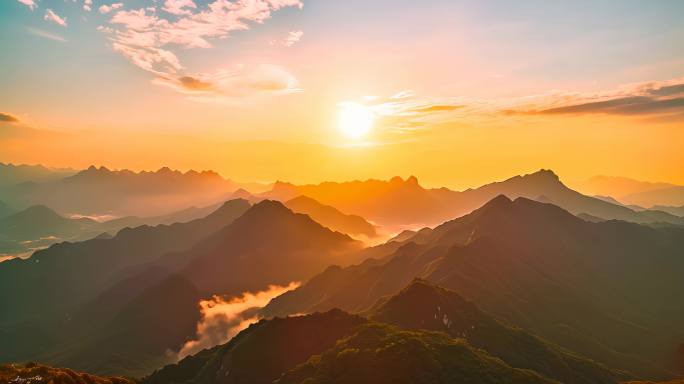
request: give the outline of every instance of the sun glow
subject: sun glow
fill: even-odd
[[[374,113],[367,107],[361,104],[352,102],[348,102],[340,104],[340,111],[338,119],[338,126],[341,132],[347,136],[356,139],[360,138],[368,134],[371,130],[373,126],[375,118]]]

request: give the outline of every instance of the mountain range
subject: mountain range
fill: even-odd
[[[84,243],[56,245],[27,259],[0,266],[3,288],[2,304],[18,310],[2,319],[8,333],[22,348],[6,351],[3,360],[19,359],[23,356],[40,356],[42,361],[97,373],[139,376],[168,361],[167,350],[178,351],[195,333],[200,317],[198,302],[220,295],[228,300],[245,292],[256,292],[274,285],[285,286],[294,281],[304,281],[327,265],[359,261],[353,255],[361,250],[361,244],[343,234],[329,230],[304,215],[294,213],[278,202],[263,201],[251,207],[245,200],[232,200],[208,217],[185,224],[125,229],[112,239],[92,240]],[[25,343],[38,330],[47,336],[38,339],[45,344]],[[45,295],[48,285],[57,285],[62,288]],[[39,262],[41,269],[29,268]],[[223,219],[215,221],[214,214]],[[36,307],[36,301],[45,303]]]
[[[415,177],[300,186],[278,182],[267,192],[225,188],[228,182],[217,175],[166,170],[137,173],[94,168],[66,177],[11,188],[70,188],[87,190],[84,207],[97,192],[116,199],[162,198],[165,189],[197,205],[168,214],[148,216],[137,214],[102,222],[86,217],[61,215],[41,204],[17,211],[21,204],[0,204],[6,213],[0,217],[0,240],[28,245],[35,239],[58,242],[27,257],[0,262],[0,309],[0,337],[10,348],[0,348],[0,362],[32,360],[106,376],[143,377],[145,383],[453,382],[590,383],[609,384],[643,379],[666,380],[684,373],[684,307],[667,295],[684,290],[683,218],[658,210],[626,207],[610,197],[591,197],[567,188],[553,172],[544,170],[464,191],[422,188]],[[214,177],[206,189],[219,196],[242,197],[222,203],[196,204],[204,200],[187,192]],[[46,375],[62,375],[63,369],[42,368]],[[18,376],[32,367],[13,366]]]
[[[0,198],[15,207],[25,207],[38,204],[46,205],[59,212],[84,215],[153,216],[192,206],[212,205],[243,185],[223,178],[212,170],[199,172],[192,170],[184,173],[164,167],[154,172],[135,172],[128,170],[110,170],[104,167],[91,167],[66,177],[35,181],[26,181],[3,188]],[[258,184],[250,184],[250,187],[258,188]]]
[[[349,314],[338,309],[302,316],[264,320],[252,325],[225,344],[206,350],[160,369],[142,380],[143,384],[182,383],[326,383],[335,382],[350,383],[457,382],[530,383],[616,383],[631,376],[615,371],[544,341],[523,331],[500,323],[454,292],[433,286],[422,280],[415,280],[402,291],[377,305],[367,318]]]
[[[425,189],[419,185],[417,178],[409,176],[406,180],[396,177],[388,181],[373,180],[338,183],[328,182],[316,185],[297,185],[279,182],[274,184],[273,189],[258,196],[265,198],[272,198],[284,201],[300,195],[308,196],[323,204],[332,206],[344,212],[361,216],[383,226],[394,229],[402,229],[438,225],[445,221],[471,212],[495,197],[502,194],[512,198],[523,197],[556,204],[574,214],[587,214],[606,220],[614,219],[642,223],[664,222],[677,225],[684,225],[684,218],[664,212],[645,210],[636,211],[627,207],[584,195],[565,186],[556,174],[549,170],[541,170],[531,174],[513,177],[506,180],[459,192],[444,188],[434,189]]]
[[[643,207],[653,207],[657,205],[664,206],[679,206],[684,205],[684,186],[677,185],[669,183],[655,182],[645,182],[623,177],[596,176],[582,182],[575,183],[574,186],[581,192],[591,195],[595,195],[610,196],[627,205],[635,205]]]
[[[14,347],[0,350],[0,361],[22,359],[38,355],[59,339],[60,329],[82,305],[96,298],[101,292],[132,273],[131,268],[154,260],[169,252],[186,249],[205,237],[229,224],[249,208],[249,203],[243,200],[229,201],[207,217],[189,222],[152,227],[146,226],[122,230],[111,238],[98,238],[76,243],[64,242],[36,252],[29,259],[14,259],[0,263],[0,307],[13,309],[0,313],[0,330]]]
[[[336,307],[356,313],[368,312],[381,297],[396,293],[416,276],[456,291],[502,320],[520,327],[554,343],[612,367],[648,377],[667,377],[672,375],[669,364],[676,348],[684,337],[678,326],[684,319],[684,307],[667,300],[652,300],[684,289],[680,276],[684,269],[681,251],[684,247],[684,231],[678,228],[656,229],[636,224],[614,221],[594,223],[585,221],[556,206],[522,198],[513,201],[500,195],[474,212],[431,229],[421,230],[407,240],[391,255],[345,268],[331,267],[298,288],[273,300],[263,310],[264,317],[321,311]]]
[[[66,168],[50,168],[40,165],[13,164],[0,162],[0,188],[4,189],[21,183],[30,182],[38,183],[52,181],[67,177],[77,173],[77,170]]]
[[[114,235],[120,230],[127,227],[131,228],[145,225],[152,226],[163,224],[183,223],[206,216],[221,205],[214,205],[200,208],[192,207],[163,215],[150,217],[129,216],[103,221],[98,221],[88,217],[68,218],[43,205],[35,205],[16,213],[4,203],[0,205],[0,209],[9,213],[0,216],[0,255],[4,255],[8,258],[26,256],[34,251],[45,248],[53,244],[65,241],[77,242],[97,237],[110,237]]]

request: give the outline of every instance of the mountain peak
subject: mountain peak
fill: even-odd
[[[246,200],[241,198],[237,198],[226,201],[218,208],[211,215],[220,215],[225,212],[229,212],[232,216],[232,213],[236,207],[243,207],[245,210],[250,207],[250,203]]]
[[[539,171],[529,174],[523,176],[523,178],[529,179],[549,182],[556,183],[560,183],[560,179],[558,175],[552,170],[548,169],[540,169]]]
[[[24,215],[37,218],[54,217],[62,217],[58,213],[53,210],[45,205],[39,204],[40,205],[35,205],[28,208],[21,212]]]
[[[405,180],[401,178],[403,177],[398,176],[394,176],[389,180],[390,184],[400,185],[405,186],[419,186],[417,177],[412,175],[405,179]]]
[[[500,194],[486,203],[482,207],[478,209],[478,211],[482,210],[483,211],[493,209],[499,209],[503,208],[510,207],[513,201],[504,194]]]

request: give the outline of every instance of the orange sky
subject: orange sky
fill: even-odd
[[[399,1],[257,1],[258,8],[224,9],[212,0],[197,0],[194,7],[175,9],[159,2],[92,9],[79,1],[11,1],[0,2],[0,34],[11,37],[1,41],[0,68],[0,161],[80,168],[93,164],[112,168],[155,169],[165,166],[180,169],[215,169],[226,177],[242,181],[288,180],[296,183],[417,175],[424,185],[463,188],[542,168],[552,168],[566,180],[578,180],[601,174],[684,184],[684,77],[682,2],[663,0],[644,9],[638,2],[578,2],[540,6],[534,1],[511,2],[497,1],[469,2],[433,0],[418,3]],[[351,102],[374,119],[368,133],[355,137],[340,130],[340,115]]]

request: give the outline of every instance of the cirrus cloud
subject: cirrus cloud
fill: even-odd
[[[625,85],[614,89],[591,93],[569,92],[551,92],[544,94],[507,98],[478,99],[465,97],[428,97],[420,96],[411,91],[402,91],[388,97],[367,97],[360,101],[373,112],[379,124],[386,132],[399,134],[426,130],[436,125],[451,122],[496,120],[513,116],[525,117],[540,116],[550,117],[557,116],[576,116],[602,114],[630,118],[645,118],[651,121],[666,122],[684,122],[684,77],[663,81],[652,81]]]
[[[284,46],[289,47],[293,46],[295,44],[300,41],[304,33],[303,31],[299,30],[295,31],[290,31],[286,39],[283,43]]]
[[[270,64],[258,64],[246,65],[235,65],[229,69],[223,69],[210,74],[185,74],[181,76],[161,75],[152,81],[156,84],[167,86],[177,91],[191,96],[194,101],[229,101],[230,99],[289,94],[299,92],[300,90],[297,79],[281,66]]]
[[[98,28],[108,35],[112,48],[138,67],[155,75],[154,83],[167,86],[183,93],[201,94],[207,97],[216,96],[222,98],[249,96],[255,94],[288,94],[298,89],[297,80],[283,68],[276,65],[259,65],[252,69],[242,67],[219,70],[213,73],[195,73],[188,71],[177,55],[177,49],[211,49],[214,41],[229,38],[234,31],[248,30],[252,24],[264,23],[274,12],[286,7],[303,8],[302,0],[215,0],[200,8],[192,0],[166,0],[161,9],[173,16],[165,17],[148,8],[119,10],[113,14],[107,27]]]
[[[44,20],[53,22],[61,26],[66,27],[68,26],[67,22],[66,17],[62,17],[58,15],[51,9],[47,9],[45,14],[44,16]]]
[[[10,113],[0,112],[0,123],[16,123],[20,122],[19,118],[18,118]]]
[[[598,114],[625,116],[658,116],[667,117],[671,115],[683,116],[684,112],[684,77],[665,81],[656,81],[633,84],[620,87],[614,90],[594,93],[562,93],[539,98],[530,104],[516,107],[505,112],[511,114],[546,115],[575,115]]]

